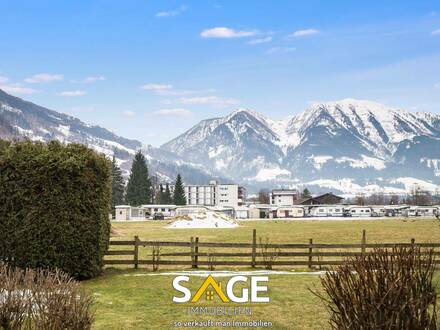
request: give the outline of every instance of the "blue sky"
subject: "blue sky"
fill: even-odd
[[[310,102],[335,100],[349,97],[373,100],[412,111],[429,111],[440,113],[440,1],[265,1],[261,0],[247,1],[160,1],[156,0],[42,1],[0,0],[1,25],[0,34],[0,88],[43,106],[75,116],[86,122],[98,124],[126,137],[138,139],[147,144],[160,145],[203,119],[222,116],[239,107],[251,108],[275,119],[289,116],[304,110]]]

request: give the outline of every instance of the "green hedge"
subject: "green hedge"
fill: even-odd
[[[76,144],[64,145],[58,142],[36,143],[28,141],[20,142],[0,142],[0,259],[21,267],[30,267],[59,268],[79,280],[93,277],[100,273],[103,263],[103,257],[108,247],[110,228],[109,215],[111,196],[111,164],[105,157],[82,145]]]

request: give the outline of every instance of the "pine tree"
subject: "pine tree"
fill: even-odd
[[[115,156],[113,156],[112,163],[112,208],[113,210],[116,205],[120,205],[124,203],[124,195],[125,183],[120,169],[117,165],[116,161]]]
[[[180,174],[178,174],[176,180],[174,191],[174,204],[177,205],[186,205],[186,198],[183,183]]]
[[[164,195],[164,202],[165,204],[169,204],[173,203],[173,199],[171,195],[169,184],[167,182]]]
[[[305,188],[302,193],[302,198],[308,198],[312,197],[310,191],[306,188]]]
[[[127,186],[126,198],[126,202],[130,205],[134,206],[138,206],[144,204],[149,204],[151,201],[151,183],[149,177],[147,164],[144,156],[139,150],[135,156],[132,164],[131,171]]]
[[[162,184],[159,185],[159,189],[156,193],[155,204],[166,204],[165,195],[164,189]]]

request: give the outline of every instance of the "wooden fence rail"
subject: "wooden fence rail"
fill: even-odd
[[[110,247],[117,247],[108,251],[104,261],[106,265],[133,265],[135,269],[140,265],[153,265],[154,270],[160,265],[190,266],[195,269],[201,266],[208,266],[212,269],[216,266],[247,266],[252,267],[263,266],[267,268],[274,266],[306,266],[310,268],[317,267],[338,265],[343,263],[345,258],[371,253],[371,249],[378,248],[409,247],[420,247],[428,249],[440,248],[440,243],[416,243],[414,239],[407,243],[367,243],[365,229],[362,233],[360,243],[339,244],[315,243],[310,239],[308,244],[274,244],[260,240],[257,244],[257,234],[254,228],[251,243],[223,243],[201,242],[199,237],[191,237],[189,242],[153,241],[141,241],[137,235],[133,240],[120,241],[116,240],[110,241]],[[141,248],[151,247],[150,259],[140,259],[146,254],[140,252]],[[111,259],[116,256],[132,256],[132,259]],[[434,250],[433,254],[440,257],[440,251]],[[160,249],[175,248],[171,251],[165,252]],[[240,249],[240,252],[230,252],[231,249]],[[228,251],[213,251],[213,249],[223,249]],[[123,247],[132,247],[132,249],[123,249]],[[440,259],[435,261],[440,265]],[[189,257],[185,260],[181,257]],[[172,258],[180,257],[178,260]],[[223,258],[221,261],[216,258]],[[169,258],[164,260],[162,257]]]

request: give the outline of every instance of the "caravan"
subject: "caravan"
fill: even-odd
[[[334,217],[343,216],[343,207],[338,205],[337,206],[327,205],[317,205],[319,206],[314,206],[310,209],[309,216],[314,217]]]
[[[372,212],[371,207],[363,206],[352,206],[345,209],[344,215],[350,217],[371,217]]]
[[[300,206],[291,206],[289,207],[279,207],[276,211],[276,217],[279,218],[293,218],[304,217],[304,208]]]

